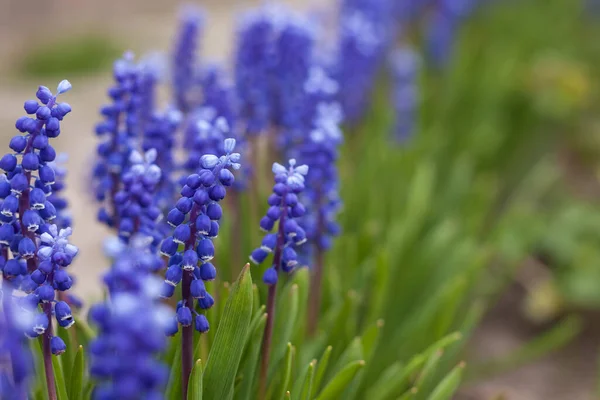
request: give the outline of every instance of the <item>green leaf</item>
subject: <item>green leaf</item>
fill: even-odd
[[[202,400],[203,395],[202,386],[202,379],[203,381],[202,372],[202,363],[200,359],[198,359],[193,367],[191,372],[190,379],[188,387],[187,400]]]
[[[262,340],[266,323],[267,316],[264,312],[252,331],[246,346],[244,354],[239,370],[243,379],[240,384],[239,390],[236,390],[235,397],[236,400],[247,400],[251,399],[254,392],[254,380],[258,367],[257,367],[259,358]]]
[[[424,394],[429,393],[428,387],[433,384],[433,381],[436,375],[436,372],[439,366],[440,360],[443,355],[443,350],[438,350],[429,357],[424,366],[421,372],[416,380],[415,385],[418,389],[420,393]]]
[[[399,397],[398,398],[397,400],[407,400],[414,399],[417,395],[419,392],[418,388],[414,387],[412,387]]]
[[[372,400],[380,400],[392,398],[403,390],[406,386],[408,382],[408,378],[424,364],[432,355],[461,339],[462,334],[455,332],[434,343],[423,352],[413,357],[406,366],[402,366],[399,362],[392,364],[386,369],[372,386],[368,390],[365,398]]]
[[[313,385],[312,384],[312,389],[311,393],[309,397],[313,399],[320,388],[328,366],[332,351],[332,346],[328,346],[325,350],[323,354],[318,362]]]
[[[302,375],[297,378],[291,391],[293,400],[309,400],[312,389],[312,384],[313,382],[315,369],[317,362],[316,360],[312,360],[308,365],[306,369]]]
[[[291,379],[293,358],[295,349],[290,342],[288,344],[285,359],[283,375],[284,379],[283,380],[282,388],[280,398],[283,399],[286,397],[286,392],[289,393],[288,388]]]
[[[70,400],[82,400],[84,395],[83,391],[84,385],[85,361],[83,346],[80,345],[76,353],[69,381],[70,384],[68,394]]]
[[[271,354],[268,373],[269,381],[273,380],[273,374],[279,369],[279,365],[285,355],[287,348],[287,344],[291,341],[299,306],[299,291],[297,283],[286,286],[277,300],[278,302],[276,308],[273,331]]]
[[[428,400],[450,400],[458,388],[461,381],[465,363],[463,362],[454,368],[436,387],[432,393],[428,398]]]
[[[55,380],[57,395],[58,400],[69,400],[66,387],[66,382],[62,366],[62,362],[59,358],[60,356],[51,355],[53,370],[54,370]]]
[[[359,370],[363,368],[365,364],[363,360],[359,360],[350,363],[335,376],[331,380],[320,393],[316,400],[335,400],[339,399],[344,390],[348,387]]]
[[[61,359],[61,363],[63,367],[63,372],[65,377],[71,377],[71,371],[77,350],[76,340],[74,340],[72,334],[75,332],[61,327],[56,327],[56,335],[60,337],[64,341],[66,345],[66,349],[64,353],[60,355]]]
[[[165,397],[168,399],[178,399],[182,397],[181,370],[181,344],[180,341],[175,349],[175,353],[171,364],[170,373],[169,379],[166,391],[167,396]]]
[[[246,265],[232,288],[216,332],[204,373],[203,389],[204,399],[211,400],[222,400],[230,397],[238,368],[243,352],[252,316],[253,297],[252,282],[249,270],[249,264]]]

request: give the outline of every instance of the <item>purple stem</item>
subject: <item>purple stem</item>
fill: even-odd
[[[276,284],[269,286],[266,310],[267,318],[263,338],[261,352],[260,388],[259,394],[259,398],[264,399],[265,397],[267,385],[267,377],[271,347],[272,335],[275,313],[276,288]],[[284,226],[287,215],[287,206],[285,202],[285,192],[282,198],[282,214],[279,222],[277,242],[273,259],[273,266],[278,274],[281,261],[282,253],[285,242],[285,235]]]
[[[182,326],[182,350],[181,354],[182,360],[182,396],[183,400],[187,400],[187,395],[189,379],[193,365],[193,326]],[[191,294],[190,288],[193,278],[193,272],[184,270],[182,281],[182,298],[184,305],[188,307],[193,311],[193,298]],[[197,234],[195,222],[199,212],[198,206],[194,203],[190,216],[191,233],[190,238],[185,245],[185,251],[193,249],[196,239]]]

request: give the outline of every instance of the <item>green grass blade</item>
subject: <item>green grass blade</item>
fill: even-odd
[[[460,384],[465,365],[465,363],[461,363],[453,369],[435,388],[432,393],[426,400],[450,400],[458,388]]]
[[[290,342],[288,344],[285,357],[283,376],[283,379],[281,391],[280,399],[285,399],[287,393],[289,393],[289,387],[291,379],[293,362],[294,355],[295,349]]]
[[[191,374],[189,383],[187,396],[187,400],[202,400],[203,395],[202,386],[203,386],[202,381],[203,380],[202,373],[202,363],[200,359],[198,359],[193,367]]]
[[[328,366],[332,351],[332,346],[328,346],[319,360],[317,365],[317,369],[315,373],[314,384],[313,382],[311,394],[308,396],[312,399],[315,397],[320,388]]]
[[[211,400],[220,400],[227,399],[233,394],[232,390],[236,377],[238,368],[243,352],[252,316],[253,298],[252,281],[248,263],[242,271],[238,279],[233,286],[222,315],[207,362],[204,373],[203,392],[204,399]]]
[[[331,380],[320,393],[316,400],[336,400],[341,398],[341,395],[350,384],[358,372],[363,368],[365,364],[363,360],[359,360],[350,363],[335,376]]]
[[[171,364],[170,373],[169,379],[166,391],[167,395],[166,398],[171,399],[178,399],[182,397],[181,372],[181,343],[177,343],[179,344],[175,349],[175,353]]]
[[[267,316],[264,312],[252,331],[248,341],[239,371],[241,373],[242,379],[238,390],[236,390],[235,397],[236,400],[249,400],[253,397],[255,384],[254,380],[258,367],[258,363],[264,330],[266,323]]]
[[[278,299],[275,315],[271,353],[272,355],[269,362],[268,380],[273,382],[273,374],[280,368],[280,364],[286,353],[287,349],[287,345],[292,339],[295,329],[296,320],[299,307],[299,289],[297,284],[292,284],[285,287]]]
[[[52,355],[52,364],[54,371],[56,388],[57,392],[57,396],[58,400],[69,400],[67,392],[66,381],[63,370],[62,365],[62,360],[57,356]]]
[[[85,358],[84,353],[83,346],[79,345],[73,364],[69,381],[70,383],[68,390],[68,395],[70,400],[82,400],[84,395],[83,391],[84,387],[85,365]]]

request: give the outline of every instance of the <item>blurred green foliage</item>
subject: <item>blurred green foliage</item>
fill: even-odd
[[[90,74],[107,71],[115,58],[119,56],[122,50],[111,38],[97,34],[84,34],[82,35],[72,35],[54,40],[50,42],[45,41],[35,42],[37,45],[30,46],[17,62],[15,72],[26,78],[54,78],[68,76],[72,77],[84,74]]]

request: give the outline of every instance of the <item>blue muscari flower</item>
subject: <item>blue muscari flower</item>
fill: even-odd
[[[409,139],[414,129],[416,116],[416,109],[418,105],[418,84],[417,80],[420,61],[418,55],[410,48],[404,47],[396,50],[392,55],[390,61],[390,66],[392,82],[392,90],[391,101],[394,110],[395,120],[394,135],[397,141],[404,142]]]
[[[306,128],[306,122],[298,111],[305,103],[305,92],[303,86],[308,77],[313,60],[313,51],[315,39],[314,27],[310,25],[308,21],[294,15],[289,15],[281,25],[279,34],[276,43],[276,52],[277,60],[274,70],[273,95],[274,99],[273,124],[285,132],[301,131]]]
[[[176,107],[182,112],[186,114],[200,104],[200,98],[199,88],[196,84],[197,80],[197,51],[204,20],[203,15],[200,9],[189,6],[183,9],[181,15],[181,21],[172,56],[172,79],[173,95]]]
[[[202,77],[203,99],[202,113],[207,117],[212,117],[213,123],[218,130],[221,126],[222,137],[221,142],[226,137],[233,137],[236,141],[236,148],[242,156],[241,162],[242,166],[236,177],[233,187],[233,189],[242,190],[246,188],[249,178],[252,172],[250,163],[244,162],[244,158],[248,144],[243,130],[239,129],[238,118],[238,101],[233,83],[228,81],[222,68],[213,64],[205,69]],[[208,149],[204,149],[201,151],[196,150],[194,156],[188,157],[189,166],[194,166],[198,160],[197,155],[199,154],[214,153],[215,151]],[[197,139],[197,137],[191,139],[188,143],[194,143]],[[220,143],[216,148],[218,153],[221,149]],[[223,121],[216,122],[220,119],[225,119]]]
[[[240,109],[240,117],[246,122],[245,132],[249,135],[257,135],[263,133],[268,127],[273,114],[272,95],[272,77],[277,60],[276,55],[275,39],[278,29],[277,13],[267,6],[251,12],[243,16],[238,26],[237,37],[237,45],[235,55],[235,80]]]
[[[265,216],[261,219],[260,224],[261,229],[267,232],[260,247],[256,248],[250,255],[250,260],[257,265],[263,263],[271,251],[274,255],[272,266],[266,270],[262,280],[267,284],[274,286],[277,282],[278,271],[291,272],[298,263],[295,248],[306,241],[306,233],[295,220],[301,214],[297,211],[303,207],[297,197],[305,188],[305,178],[309,169],[307,165],[296,166],[296,159],[289,159],[289,169],[278,163],[274,163],[272,168],[275,182],[273,189],[273,193],[270,197],[268,202],[270,206]],[[279,224],[275,235],[268,233],[274,228],[276,223]]]
[[[165,349],[166,345],[164,334],[172,320],[171,313],[166,306],[160,304],[159,299],[161,281],[151,273],[161,268],[162,261],[150,248],[151,238],[138,234],[130,239],[128,246],[122,243],[112,248],[113,265],[103,278],[109,293],[109,299],[104,302],[93,305],[90,311],[90,318],[98,327],[98,335],[90,345],[91,360],[90,371],[93,377],[99,381],[98,385],[93,395],[93,399],[114,399],[163,398],[162,389],[168,376],[168,368],[157,359],[157,355]]]
[[[161,170],[155,163],[158,152],[154,149],[150,149],[143,155],[134,150],[129,155],[129,168],[122,176],[122,188],[113,196],[119,222],[118,231],[120,239],[127,243],[131,235],[138,233],[154,238],[154,246],[158,245],[162,237],[157,224],[162,217],[162,213],[156,204],[156,190],[161,178]]]
[[[114,195],[119,191],[122,174],[127,170],[130,153],[134,150],[136,142],[141,139],[146,123],[142,118],[151,114],[147,111],[151,104],[146,104],[144,100],[148,98],[147,77],[148,69],[143,65],[135,65],[132,53],[126,53],[123,58],[116,61],[113,68],[113,73],[115,84],[107,91],[112,103],[101,107],[101,113],[104,120],[96,125],[96,134],[104,140],[97,147],[98,159],[93,172],[93,182],[97,201],[104,203],[98,214],[99,220],[112,227],[119,225],[116,207],[114,203]]]
[[[191,174],[199,169],[200,165],[200,158],[205,154],[223,154],[223,141],[230,136],[230,125],[226,118],[218,115],[215,109],[208,107],[202,107],[194,112],[188,119],[184,134],[185,135],[186,157],[184,164],[184,168],[187,174]]]
[[[73,280],[65,270],[71,263],[79,250],[67,241],[71,231],[70,226],[60,230],[53,224],[57,219],[57,207],[51,202],[57,198],[52,191],[56,183],[57,172],[53,169],[56,153],[48,141],[60,134],[60,123],[72,108],[66,103],[57,103],[57,97],[46,87],[40,86],[36,94],[38,101],[30,100],[24,103],[25,112],[36,117],[22,117],[17,120],[16,127],[23,135],[17,135],[9,142],[12,152],[1,158],[0,166],[5,172],[0,175],[0,196],[3,200],[0,209],[0,262],[4,282],[26,293],[22,301],[31,317],[31,324],[25,331],[26,336],[35,337],[45,333],[51,342],[53,308],[62,303],[56,301],[56,291],[65,292],[72,286]],[[62,94],[72,88],[68,80],[58,84],[57,94]],[[57,318],[57,324],[66,327],[72,325],[72,321],[66,322]],[[39,304],[45,313],[36,312]]]
[[[351,122],[357,121],[363,114],[368,103],[378,70],[386,50],[394,36],[392,20],[391,2],[384,0],[371,1],[361,0],[347,0],[341,4],[337,51],[337,59],[333,67],[335,79],[339,82],[340,86],[338,100],[343,108],[345,117]]]
[[[305,207],[294,209],[301,225],[305,230],[308,241],[307,245],[302,247],[301,262],[310,265],[314,264],[312,259],[314,251],[326,251],[331,247],[332,237],[339,235],[340,229],[336,221],[336,216],[341,206],[341,200],[339,196],[339,173],[336,165],[339,155],[339,148],[343,141],[342,133],[339,126],[342,119],[342,113],[338,103],[323,100],[315,107],[312,119],[313,127],[302,144],[297,147],[298,157],[310,167],[306,179],[307,188],[301,198]],[[314,97],[318,97],[318,93],[315,93]]]
[[[27,398],[28,390],[28,379],[33,371],[33,359],[25,339],[24,331],[29,329],[34,323],[33,319],[35,314],[31,309],[23,309],[17,303],[18,299],[12,295],[12,289],[8,283],[4,281],[0,299],[0,357],[3,361],[0,365],[0,399],[22,399]]]
[[[72,226],[72,217],[68,207],[69,205],[67,200],[63,193],[66,187],[66,178],[67,170],[64,164],[68,157],[63,153],[57,156],[56,160],[50,163],[49,162],[45,168],[40,169],[40,178],[39,182],[51,186],[51,193],[47,196],[47,200],[53,204],[56,210],[56,219],[52,222],[62,229]]]
[[[233,153],[236,144],[235,139],[228,138],[223,142],[221,156],[206,154],[200,158],[200,170],[186,179],[186,183],[182,190],[182,196],[167,217],[168,222],[175,227],[172,235],[163,241],[160,249],[162,254],[170,259],[163,286],[163,297],[173,296],[175,286],[182,284],[182,302],[179,306],[186,310],[178,310],[177,321],[186,327],[192,324],[193,301],[195,297],[201,309],[211,308],[215,300],[206,292],[203,284],[195,281],[208,281],[216,278],[216,270],[211,261],[215,251],[212,239],[217,236],[222,212],[219,202],[225,197],[226,189],[234,183],[234,177],[230,169],[239,170],[240,153]],[[208,330],[208,323],[195,323],[196,329]]]
[[[438,2],[427,25],[427,31],[425,35],[425,46],[428,59],[435,68],[443,68],[450,62],[454,49],[457,34],[463,22],[473,11],[479,0],[443,0]]]

